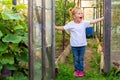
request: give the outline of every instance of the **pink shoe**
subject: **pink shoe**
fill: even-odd
[[[83,71],[79,71],[79,76],[83,77],[82,76],[84,75]]]
[[[74,71],[74,76],[78,77],[79,75],[79,70],[75,70],[77,71]]]

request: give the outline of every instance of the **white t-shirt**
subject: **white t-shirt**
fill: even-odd
[[[73,47],[78,47],[87,45],[86,35],[86,31],[85,33],[87,27],[89,27],[90,23],[90,21],[82,21],[78,24],[73,21],[70,22],[64,26],[64,30],[69,30],[70,32],[70,45]]]

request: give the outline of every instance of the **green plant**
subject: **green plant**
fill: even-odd
[[[114,61],[112,66],[111,64],[110,71],[109,73],[104,73],[104,72],[102,73],[106,75],[104,76],[108,76],[117,77],[115,78],[120,77],[120,64],[116,62],[115,63]]]
[[[27,15],[26,17],[25,12],[26,6],[22,4],[22,6],[17,5],[15,6],[12,5],[12,0],[5,0],[0,3],[3,6],[0,11],[0,46],[1,44],[0,49],[0,71],[4,65],[7,69],[12,71],[12,75],[9,77],[3,77],[2,80],[25,80],[29,79],[27,78],[28,72],[28,42],[27,35],[28,37],[27,23],[26,25],[27,21]],[[2,76],[2,73],[1,74]]]
[[[56,79],[57,80],[75,80],[75,78],[72,73],[73,73],[73,69],[69,66],[68,65],[59,63],[58,66],[59,66],[58,69],[58,73]]]
[[[58,26],[62,26],[66,23],[71,20],[70,17],[69,12],[69,8],[74,7],[74,3],[69,0],[66,0],[66,7],[65,4],[65,0],[55,0],[55,25]],[[68,39],[69,41],[69,36],[63,35],[63,32],[58,30],[55,32],[56,36],[55,34],[56,46],[56,51],[60,50],[64,50],[62,49],[63,45],[63,36],[65,36],[64,39],[64,44],[65,42],[64,46],[67,46],[65,45],[69,43]]]
[[[65,21],[65,23],[71,20],[69,13],[69,8],[73,7],[72,8],[74,7],[74,3],[69,0],[66,0],[66,7],[65,4],[65,0],[55,0],[55,4],[56,2],[55,7],[55,22],[56,20],[55,24],[61,26],[65,25],[64,24],[64,18],[66,18]],[[65,15],[66,15],[66,16],[65,17]]]

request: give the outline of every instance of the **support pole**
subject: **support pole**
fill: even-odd
[[[16,0],[12,0],[12,4],[15,5],[17,4]]]
[[[52,73],[51,80],[55,80],[55,15],[54,17],[55,13],[55,9],[54,4],[55,6],[55,0],[52,0],[52,30],[51,28],[52,32],[52,53],[51,51],[52,55],[52,67],[51,65],[52,69]]]
[[[42,80],[46,80],[46,58],[45,60],[46,52],[46,22],[45,15],[46,17],[45,8],[45,1],[47,0],[42,0]]]
[[[34,80],[33,66],[33,59],[34,61],[33,56],[33,0],[29,0],[28,3],[28,41],[29,39],[28,44],[29,45],[28,47],[29,53],[28,51],[29,55],[29,80]]]
[[[110,36],[111,32],[111,0],[104,0],[104,30],[103,28],[104,32],[104,72],[108,73],[110,70],[110,61],[111,63],[110,58],[110,40],[111,34]]]

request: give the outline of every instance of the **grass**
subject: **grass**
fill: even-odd
[[[55,80],[120,80],[120,77],[116,76],[114,76],[110,75],[112,76],[108,75],[106,76],[101,73],[98,72],[98,70],[94,70],[96,69],[89,71],[85,71],[85,73],[84,77],[74,77],[72,73],[73,73],[73,70],[69,65],[65,64],[59,64],[59,73],[57,75]]]
[[[113,75],[115,74],[112,66],[110,72],[106,74],[102,72],[100,73],[99,71],[100,55],[101,54],[97,53],[97,43],[92,44],[94,43],[88,43],[88,47],[91,47],[92,49],[93,54],[92,52],[92,54],[94,58],[91,58],[90,63],[90,64],[92,68],[91,70],[87,71],[84,72],[84,76],[82,77],[77,77],[73,76],[73,69],[72,65],[73,67],[72,54],[70,54],[67,56],[67,60],[66,63],[59,63],[58,66],[58,73],[55,80],[120,80],[120,76]]]

